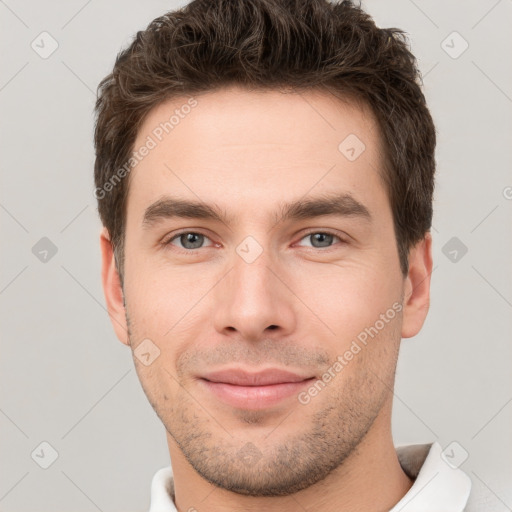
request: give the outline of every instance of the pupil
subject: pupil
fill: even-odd
[[[333,235],[331,235],[323,233],[318,233],[313,235],[313,240],[320,242],[320,246],[324,246],[328,245]]]
[[[188,247],[189,248],[197,248],[201,246],[201,238],[199,238],[203,236],[195,233],[188,233],[184,235],[182,235],[182,242],[185,247],[187,248],[187,243],[191,243],[194,247]],[[183,243],[183,238],[185,238],[185,243]],[[195,243],[194,239],[196,239]]]

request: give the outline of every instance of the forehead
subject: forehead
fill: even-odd
[[[147,116],[138,133],[133,149],[140,152],[143,147],[149,148],[133,168],[129,176],[128,215],[137,210],[139,218],[147,205],[168,193],[207,202],[212,200],[227,212],[236,207],[264,209],[278,202],[282,204],[314,191],[320,194],[333,191],[348,192],[363,197],[377,187],[382,195],[384,186],[380,176],[383,163],[380,138],[377,124],[370,110],[362,103],[341,100],[329,93],[312,90],[298,94],[275,91],[253,91],[232,87],[195,96],[185,96],[166,101],[153,109]]]
[[[255,143],[281,144],[312,141],[304,148],[310,150],[312,146],[317,146],[320,137],[330,146],[340,138],[347,130],[363,139],[378,135],[374,116],[370,108],[362,101],[353,96],[339,97],[327,91],[314,89],[301,92],[282,92],[278,90],[250,90],[234,86],[194,95],[186,95],[165,101],[152,109],[145,118],[138,133],[135,147],[142,145],[149,134],[159,143],[176,143],[192,134],[203,137],[203,142],[224,143],[220,138],[229,136],[225,143],[229,145]],[[317,131],[321,137],[314,136]]]

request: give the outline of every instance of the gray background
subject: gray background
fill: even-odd
[[[0,476],[0,511],[147,511],[151,479],[156,470],[170,463],[163,428],[139,385],[129,350],[116,339],[105,309],[100,280],[99,223],[93,191],[93,108],[97,83],[111,68],[118,50],[153,19],[185,2],[76,0],[39,2],[0,0],[2,59],[0,83],[1,129],[1,158],[0,219],[2,234],[0,277],[1,328],[0,407],[1,451]],[[397,379],[393,425],[396,444],[438,441],[458,462],[471,477],[475,486],[487,486],[494,495],[496,512],[512,509],[512,427],[511,322],[512,298],[510,221],[512,212],[512,117],[511,0],[455,1],[370,0],[362,3],[380,26],[406,29],[424,75],[425,91],[438,130],[438,169],[433,236],[434,265],[431,310],[421,334],[403,341]],[[39,56],[53,44],[42,31],[46,30],[59,46],[47,59]],[[40,444],[47,441],[59,456],[46,470],[39,465],[51,462],[52,449]],[[49,247],[43,236],[51,240],[58,252],[41,252]]]

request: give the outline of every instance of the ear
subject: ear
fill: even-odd
[[[123,293],[118,272],[116,267],[114,254],[108,231],[105,227],[101,230],[100,239],[100,245],[102,257],[102,284],[108,312],[117,337],[124,345],[129,345],[129,339],[124,306]]]
[[[427,315],[430,304],[430,285],[432,269],[432,238],[430,232],[427,232],[424,238],[413,247],[409,253],[409,270],[404,283],[404,303],[402,329],[402,337],[407,338],[415,336],[421,330]]]

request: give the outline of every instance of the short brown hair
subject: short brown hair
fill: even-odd
[[[420,86],[421,80],[414,55],[409,51],[405,32],[395,28],[378,28],[370,16],[349,0],[336,3],[325,0],[194,0],[183,8],[166,14],[152,21],[144,31],[139,31],[129,46],[118,54],[113,71],[99,83],[96,107],[95,144],[96,156],[94,172],[100,219],[109,232],[122,284],[124,263],[124,234],[129,180],[121,179],[113,183],[116,171],[126,165],[132,153],[138,130],[149,112],[159,104],[174,97],[212,91],[231,84],[249,88],[306,90],[323,89],[345,97],[354,96],[369,105],[378,122],[385,150],[381,164],[393,215],[396,239],[402,272],[407,275],[409,249],[422,239],[431,228],[435,165],[435,128]],[[112,184],[105,195],[106,183]]]

